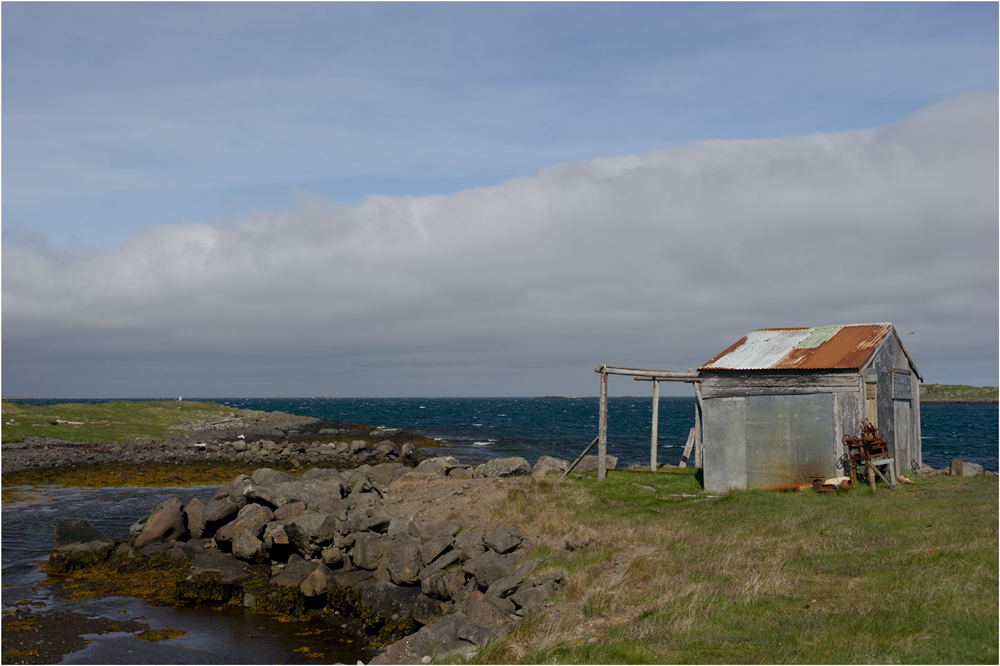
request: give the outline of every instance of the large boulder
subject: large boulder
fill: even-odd
[[[333,585],[333,573],[328,567],[321,563],[299,584],[300,592],[307,597],[313,597],[320,596],[327,593]]]
[[[458,637],[460,640],[467,641],[479,648],[498,638],[503,634],[503,630],[498,627],[489,627],[484,624],[480,624],[477,622],[470,622],[463,625],[458,631]]]
[[[370,482],[386,489],[392,483],[394,479],[408,471],[406,467],[400,463],[385,463],[373,466],[369,468],[366,475]]]
[[[416,601],[421,592],[419,587],[401,586],[385,581],[380,581],[366,587],[362,593],[361,600],[362,606],[384,617],[389,618],[407,613],[413,608]]]
[[[530,559],[522,562],[514,572],[510,575],[497,580],[488,587],[486,595],[492,597],[504,598],[517,589],[525,580],[535,568],[545,561],[542,559]]]
[[[452,606],[451,602],[431,597],[421,593],[416,599],[412,611],[412,618],[420,624],[425,625],[433,623],[445,615]]]
[[[569,468],[569,461],[549,456],[541,456],[537,461],[532,471],[533,478],[542,478],[551,473],[557,473],[562,474]]]
[[[454,537],[446,534],[445,534],[422,544],[420,550],[421,558],[424,565],[429,565],[440,555],[454,544]]]
[[[982,465],[966,461],[956,458],[951,459],[950,475],[955,476],[968,477],[982,474],[984,469]]]
[[[343,482],[338,478],[330,478],[324,479],[311,479],[277,483],[265,486],[255,485],[246,490],[247,500],[265,504],[275,509],[291,503],[302,502],[310,509],[331,498],[340,499],[343,491]]]
[[[211,534],[211,531],[228,522],[238,513],[241,507],[240,505],[229,500],[228,495],[223,498],[212,499],[207,503],[204,513],[204,519],[206,526],[206,535]]]
[[[468,642],[480,648],[499,637],[503,632],[501,628],[487,626],[476,622],[468,622],[459,629],[457,633],[457,638]]]
[[[354,546],[350,553],[352,561],[356,567],[368,570],[375,570],[381,562],[391,541],[389,538],[373,532],[364,532],[357,535],[355,539]]]
[[[431,474],[444,476],[452,469],[462,464],[455,458],[451,456],[441,456],[427,459],[419,463],[413,471],[416,473]]]
[[[295,477],[285,472],[268,468],[259,468],[251,474],[251,479],[255,484],[263,486],[272,486],[278,483],[295,481]]]
[[[463,559],[468,560],[472,559],[486,552],[486,547],[483,542],[483,533],[478,531],[465,531],[456,535],[455,542],[455,547],[461,551]]]
[[[254,503],[242,508],[237,515],[236,519],[217,530],[214,537],[218,544],[231,544],[238,535],[245,534],[259,540],[263,534],[265,527],[273,518],[272,512],[268,507]]]
[[[399,534],[406,534],[410,533],[410,526],[414,521],[414,517],[411,515],[405,515],[392,518],[387,531],[388,536],[393,537]]]
[[[345,471],[342,475],[344,487],[347,492],[353,492],[354,489],[364,482],[368,480],[367,473],[370,468],[366,463],[357,467]]]
[[[189,571],[194,577],[203,574],[218,574],[217,581],[224,584],[232,584],[241,582],[250,578],[250,565],[230,555],[216,551],[206,550],[196,555]]]
[[[488,551],[483,554],[465,562],[463,566],[463,571],[473,577],[480,588],[486,590],[495,582],[514,573],[519,562],[515,555],[500,555],[493,551]]]
[[[190,535],[190,539],[198,539],[202,537],[206,528],[205,514],[206,504],[197,498],[192,498],[184,508],[184,512],[186,516],[186,522]]]
[[[461,561],[461,553],[457,550],[453,549],[447,551],[422,569],[419,574],[419,578],[422,580],[434,575],[439,572]]]
[[[358,570],[335,572],[333,577],[335,585],[340,588],[351,590],[358,593],[362,592],[375,578],[375,572],[360,569]]]
[[[232,481],[215,493],[212,499],[227,499],[236,504],[241,508],[248,503],[245,493],[246,489],[250,486],[255,485],[250,476],[244,474],[240,474]]]
[[[466,573],[460,568],[454,567],[433,574],[422,579],[421,589],[424,594],[443,600],[455,600],[459,598],[466,583]]]
[[[488,478],[500,478],[529,475],[533,472],[530,465],[524,458],[518,457],[494,459],[487,462],[483,470],[484,476]]]
[[[270,583],[277,586],[289,588],[298,588],[320,564],[305,560],[297,555],[292,555],[285,566],[278,574],[271,578]]]
[[[110,554],[114,546],[114,540],[96,529],[85,520],[68,520],[57,523],[54,529],[54,544],[50,554],[49,566],[58,570],[69,570],[96,561],[102,561]]]
[[[524,534],[518,528],[505,526],[486,532],[483,536],[483,543],[489,549],[501,554],[509,553],[515,550],[521,545],[525,538]]]
[[[547,597],[561,593],[566,590],[568,584],[565,574],[560,571],[543,574],[527,579],[508,599],[520,608],[529,609],[540,605]]]
[[[465,614],[469,621],[492,627],[500,626],[508,623],[513,620],[512,616],[516,610],[514,603],[508,600],[484,595],[478,591],[474,591],[465,602]]]
[[[469,622],[466,618],[458,614],[447,615],[433,624],[426,625],[417,632],[388,646],[385,651],[371,660],[369,664],[412,664],[427,663],[433,658],[446,658],[441,648],[454,644],[457,640],[457,634],[460,628]],[[476,649],[469,643],[468,652]]]
[[[285,524],[285,530],[290,544],[305,557],[313,557],[321,551],[323,547],[331,543],[339,532],[339,520],[333,515],[316,512],[308,511],[302,515]]]
[[[599,456],[590,455],[584,457],[574,469],[574,472],[585,473],[598,471],[599,461]],[[613,470],[617,468],[618,458],[614,456],[606,456],[606,470]]]
[[[334,480],[343,482],[343,475],[335,469],[329,468],[320,468],[316,467],[307,471],[300,477],[299,481],[308,481],[312,480],[325,481],[329,481]]]
[[[360,522],[359,529],[383,533],[387,531],[393,518],[380,506],[375,506],[365,511],[364,516],[364,520]]]
[[[134,546],[138,551],[152,543],[167,542],[174,540],[186,540],[189,536],[183,504],[179,499],[172,499],[161,504],[159,509],[152,514],[146,523],[141,533],[136,539]]]
[[[231,544],[231,551],[234,556],[243,560],[250,561],[263,561],[265,558],[265,546],[263,541],[247,531],[239,531],[233,538]]]
[[[285,528],[285,521],[272,521],[266,525],[263,535],[261,538],[264,544],[264,549],[269,552],[273,551],[272,556],[280,550],[288,548],[290,544]]]
[[[279,521],[289,521],[299,517],[306,513],[307,509],[305,502],[293,502],[274,509],[273,514],[274,520]]]
[[[429,523],[415,521],[409,524],[409,533],[414,536],[419,538],[422,543],[426,543],[444,536],[453,537],[458,533],[461,528],[461,523],[454,520],[444,520],[439,522]]]
[[[395,457],[399,457],[401,451],[399,447],[390,440],[384,440],[379,442],[375,448],[375,454],[386,457],[392,456]]]
[[[323,563],[324,564],[329,567],[338,567],[345,563],[345,553],[339,548],[335,546],[329,546],[321,551],[320,557]]]
[[[419,582],[419,573],[421,569],[421,565],[419,541],[410,535],[398,535],[390,540],[386,561],[388,573],[392,582],[401,585],[411,585]]]

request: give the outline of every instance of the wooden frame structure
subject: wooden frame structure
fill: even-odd
[[[664,381],[693,383],[696,398],[695,427],[691,430],[680,466],[685,466],[693,447],[695,466],[701,466],[702,448],[702,403],[700,387],[701,378],[699,372],[691,370],[682,372],[601,364],[594,369],[601,375],[599,431],[596,441],[598,445],[598,480],[606,480],[607,419],[608,409],[607,398],[608,375],[632,376],[636,381],[651,381],[653,385],[653,397],[650,460],[650,469],[656,472],[657,466],[658,413],[659,401],[659,382]],[[586,450],[577,461],[585,455]]]

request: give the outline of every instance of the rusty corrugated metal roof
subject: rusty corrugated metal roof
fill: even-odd
[[[744,338],[702,366],[701,369],[740,370],[791,369],[813,370],[824,369],[860,369],[867,363],[886,336],[894,332],[891,324],[881,323],[805,328],[777,329],[761,329],[752,331]]]

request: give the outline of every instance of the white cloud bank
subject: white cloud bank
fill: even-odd
[[[70,249],[7,232],[3,248],[3,394],[46,396],[339,396],[592,394],[598,388],[593,365],[607,363],[687,369],[705,361],[755,327],[893,321],[926,380],[995,383],[998,369],[998,95],[992,91],[954,97],[881,129],[769,140],[704,142],[642,156],[556,164],[533,176],[442,197],[376,197],[349,209],[302,191],[289,211],[258,212],[237,225],[151,226],[110,251]]]

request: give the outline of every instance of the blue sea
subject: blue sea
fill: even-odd
[[[234,408],[275,411],[388,428],[399,428],[440,440],[443,450],[470,464],[499,457],[522,456],[533,464],[541,454],[573,460],[597,434],[599,405],[596,397],[576,398],[313,398],[249,399],[205,398]],[[924,464],[939,468],[948,466],[954,457],[983,465],[985,469],[998,472],[998,405],[921,405]],[[619,458],[619,466],[650,464],[652,397],[609,397],[608,453]],[[693,397],[662,397],[659,402],[658,463],[678,464],[694,421],[695,401]],[[22,400],[30,404],[50,404],[61,400]]]
[[[573,460],[597,434],[599,411],[598,398],[523,398],[345,399],[315,398],[307,399],[215,399],[229,407],[283,412],[390,428],[400,428],[437,439],[463,462],[477,463],[498,457],[521,456],[533,463],[542,454]],[[939,468],[948,466],[954,457],[983,465],[985,469],[998,472],[998,405],[921,405],[924,464]],[[608,453],[619,458],[619,466],[650,464],[652,399],[639,397],[609,398]],[[668,397],[659,399],[658,463],[679,463],[690,429],[694,426],[695,398]]]

